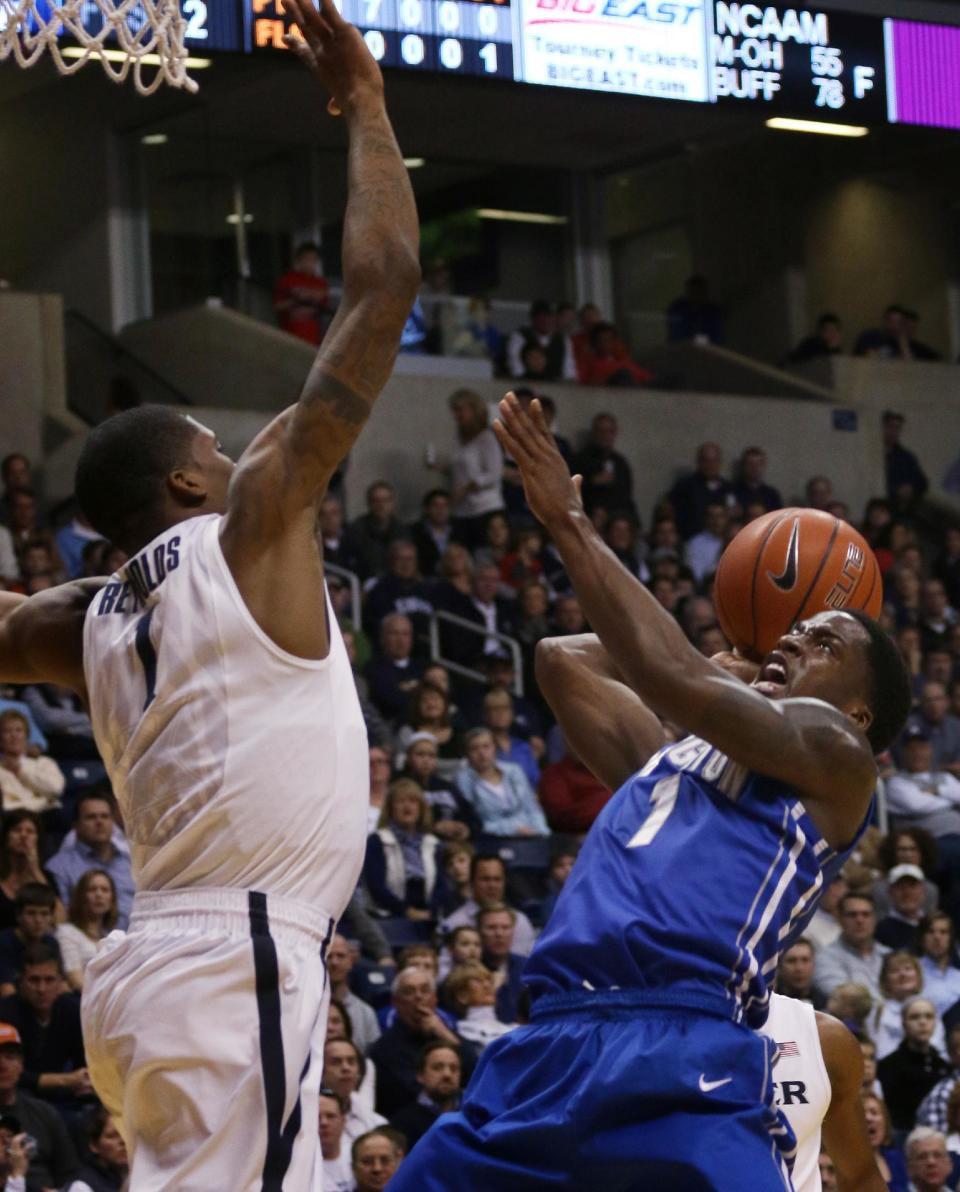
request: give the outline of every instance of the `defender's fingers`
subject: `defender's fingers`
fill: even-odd
[[[496,419],[493,425],[494,432],[505,451],[511,456],[522,470],[525,465],[532,463],[532,457],[523,442],[511,432],[507,425],[500,419]]]
[[[573,483],[578,499],[582,500],[582,491],[583,477],[581,474],[577,474],[572,477]]]
[[[536,429],[545,437],[551,438],[549,429],[547,425],[545,415],[539,398],[534,398],[531,403],[529,409],[529,416]]]
[[[333,0],[319,0],[319,5],[320,13],[328,26],[333,30],[347,26],[346,22]]]

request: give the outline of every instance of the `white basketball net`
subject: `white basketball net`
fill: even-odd
[[[177,0],[53,0],[0,0],[0,62],[11,56],[21,67],[31,67],[47,52],[61,74],[72,75],[91,60],[99,60],[110,79],[120,84],[131,74],[138,93],[152,95],[162,83],[195,92],[198,85],[187,76],[187,52],[184,43],[186,25]]]

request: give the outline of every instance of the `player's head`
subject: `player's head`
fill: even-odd
[[[221,450],[215,433],[174,408],[147,404],[115,415],[94,428],[84,445],[76,470],[75,491],[79,506],[91,525],[108,539],[132,555],[163,530],[189,517],[226,511],[227,489],[235,465]]]
[[[795,625],[766,658],[759,674],[758,687],[771,698],[817,698],[832,705],[852,719],[866,737],[876,754],[887,748],[902,729],[909,713],[912,699],[909,676],[894,642],[872,618],[858,610],[822,612]]]

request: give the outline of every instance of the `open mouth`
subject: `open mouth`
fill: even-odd
[[[787,662],[785,657],[780,651],[773,651],[768,655],[763,664],[758,677],[754,684],[757,690],[771,698],[779,698],[785,694],[788,682]]]

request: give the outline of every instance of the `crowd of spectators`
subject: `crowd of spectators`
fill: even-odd
[[[534,657],[540,639],[589,630],[556,551],[528,511],[513,461],[505,459],[488,425],[487,405],[467,389],[451,395],[454,450],[434,463],[435,475],[412,524],[399,516],[395,491],[385,478],[368,487],[364,509],[349,518],[338,496],[324,499],[316,528],[328,563],[330,596],[344,633],[369,734],[371,802],[364,874],[327,955],[332,996],[318,1123],[330,1189],[380,1189],[437,1116],[454,1107],[484,1048],[528,1017],[522,968],[576,860],[579,843],[611,795],[570,751],[537,688]],[[913,679],[916,706],[898,747],[880,760],[892,831],[872,827],[844,872],[828,889],[806,937],[783,956],[777,987],[843,1018],[860,1039],[868,1065],[863,1098],[879,1164],[891,1189],[955,1187],[960,1174],[960,961],[955,946],[960,884],[960,532],[931,516],[922,464],[901,441],[905,420],[890,410],[879,428],[887,455],[887,490],[870,501],[859,523],[879,560],[886,587],[882,623],[894,635]],[[85,968],[102,937],[127,921],[133,893],[129,849],[94,749],[89,721],[72,694],[48,687],[4,690],[0,711],[0,1102],[0,1187],[82,1189],[121,1188],[127,1163],[118,1134],[95,1100],[85,1066],[79,1014]],[[711,602],[713,575],[723,548],[745,523],[785,503],[761,446],[747,443],[732,469],[716,444],[706,442],[642,527],[629,462],[617,447],[618,420],[601,412],[586,429],[582,447],[558,437],[558,447],[583,478],[585,508],[621,562],[644,583],[705,655],[727,648]],[[2,463],[0,546],[8,588],[31,592],[64,578],[123,566],[123,555],[95,536],[70,509],[48,523],[26,459],[14,455]],[[827,477],[812,476],[805,501],[850,520],[849,511]],[[22,1154],[21,1133],[36,1140],[35,1154]]]

